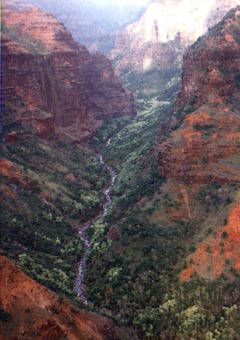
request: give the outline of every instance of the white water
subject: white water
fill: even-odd
[[[86,267],[87,255],[90,249],[90,243],[88,239],[86,238],[85,234],[86,230],[90,227],[90,223],[82,227],[79,231],[79,236],[83,244],[83,254],[79,264],[78,272],[77,277],[75,283],[74,289],[77,293],[80,300],[86,304],[88,304],[87,295],[86,297],[85,291],[84,278]]]
[[[83,254],[79,264],[78,274],[75,283],[74,289],[77,293],[80,300],[86,304],[88,304],[88,299],[85,290],[84,279],[86,271],[86,267],[87,257],[90,250],[90,242],[87,238],[85,234],[88,228],[92,227],[92,221],[79,228],[79,236],[83,244]],[[103,212],[98,216],[96,220],[97,220],[104,216],[108,211],[112,201],[110,194],[111,189],[114,184],[117,175],[115,171],[109,166],[105,162],[103,158],[102,154],[98,154],[99,160],[102,166],[106,168],[111,176],[111,180],[106,189],[104,189],[104,193],[106,198],[105,202],[103,206]],[[111,140],[109,139],[106,145],[107,146],[110,144]]]

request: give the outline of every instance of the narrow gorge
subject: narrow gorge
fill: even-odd
[[[107,213],[112,201],[110,194],[110,192],[114,184],[117,175],[115,171],[111,167],[107,165],[104,159],[102,154],[98,154],[99,161],[102,166],[107,169],[110,176],[110,180],[108,186],[104,189],[105,201],[103,205],[103,211],[98,216],[81,227],[79,227],[79,236],[83,244],[83,253],[79,265],[78,270],[78,274],[76,279],[74,288],[77,293],[79,298],[83,302],[87,305],[88,303],[88,298],[85,292],[86,288],[84,283],[84,279],[87,268],[87,259],[88,255],[91,250],[91,242],[86,235],[89,228],[94,228],[94,223],[101,219]],[[106,145],[108,147],[112,139],[109,138]]]
[[[240,237],[240,30],[240,0],[169,0],[147,1],[137,5],[133,0],[119,2],[118,12],[97,11],[96,0],[59,0],[59,5],[42,0],[3,0],[2,58],[3,70],[2,82],[0,184],[0,340],[80,340],[240,340]],[[90,53],[86,47],[76,42],[65,28],[65,23],[80,40],[88,41],[93,51],[104,44],[110,59],[98,52]],[[110,22],[102,22],[109,16],[116,19],[117,33]],[[56,13],[61,22],[43,9]]]

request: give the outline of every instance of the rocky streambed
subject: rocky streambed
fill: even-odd
[[[88,299],[85,290],[84,279],[87,268],[86,267],[88,254],[91,249],[91,245],[90,240],[86,237],[86,232],[89,228],[93,226],[93,221],[91,220],[83,226],[79,228],[79,236],[83,244],[83,254],[79,264],[78,270],[78,274],[76,279],[74,288],[77,293],[80,300],[86,304],[88,304]],[[106,164],[102,154],[98,154],[99,160],[101,165],[106,168],[109,173],[111,178],[109,184],[104,190],[105,197],[105,201],[102,212],[97,217],[94,221],[96,221],[100,219],[107,213],[112,202],[112,199],[110,193],[112,187],[113,187],[116,177],[116,173],[110,166]],[[107,147],[110,143],[110,138],[106,145]]]

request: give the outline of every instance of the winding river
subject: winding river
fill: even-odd
[[[86,231],[93,225],[93,219],[87,223],[79,229],[79,236],[83,244],[83,254],[79,264],[78,273],[75,283],[74,289],[77,293],[80,300],[87,305],[88,304],[88,300],[87,296],[85,292],[84,278],[86,271],[87,256],[90,250],[90,242],[86,236]],[[107,213],[112,202],[112,197],[111,199],[110,193],[111,189],[114,184],[117,175],[115,171],[111,167],[107,165],[102,155],[103,154],[97,154],[101,165],[107,169],[110,175],[111,179],[108,185],[104,190],[105,198],[105,202],[103,206],[103,211],[97,217],[94,222],[103,217]],[[109,139],[106,144],[107,147],[110,143],[111,139]]]

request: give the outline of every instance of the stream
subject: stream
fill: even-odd
[[[88,299],[85,290],[84,279],[86,271],[87,256],[91,248],[90,246],[90,242],[86,236],[86,232],[89,228],[93,226],[93,222],[95,222],[103,217],[107,213],[112,202],[112,197],[111,199],[110,193],[111,189],[114,184],[117,175],[115,171],[111,167],[107,165],[102,155],[103,154],[97,154],[101,165],[106,168],[109,173],[111,178],[109,184],[104,190],[105,198],[105,202],[103,205],[103,209],[101,213],[94,219],[87,223],[83,226],[79,228],[79,236],[83,244],[83,254],[79,264],[78,272],[77,277],[75,283],[74,289],[77,293],[80,300],[87,305],[88,303]],[[107,147],[110,143],[112,139],[108,139],[106,145]]]

